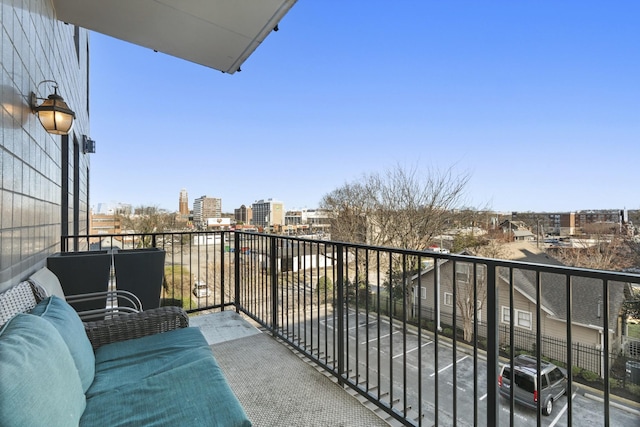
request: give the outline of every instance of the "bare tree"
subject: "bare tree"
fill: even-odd
[[[631,248],[624,237],[619,235],[592,235],[590,241],[574,239],[572,247],[568,247],[548,248],[547,251],[555,258],[566,265],[577,267],[604,270],[620,270],[632,266],[633,262],[633,257]]]
[[[455,174],[452,167],[442,171],[432,169],[420,170],[416,167],[405,168],[399,164],[383,173],[375,173],[364,176],[359,182],[348,183],[324,196],[319,205],[329,212],[332,220],[332,239],[356,243],[365,243],[373,245],[415,250],[426,250],[433,238],[443,232],[450,222],[453,209],[458,207],[462,204],[465,187],[469,180],[469,174]],[[402,272],[417,270],[417,257],[392,256],[391,276],[402,278],[398,283],[395,279],[392,287],[400,287],[407,290],[404,294],[404,302],[405,310],[410,307],[410,285],[404,282],[409,275]]]
[[[165,231],[169,230],[173,220],[173,216],[165,211],[161,210],[158,206],[138,206],[132,215],[121,215],[121,219],[122,229],[138,234],[145,234]],[[139,240],[140,244],[145,247],[149,246],[151,242],[149,235]]]
[[[320,203],[320,207],[329,211],[331,228],[332,240],[354,243],[367,243],[367,227],[366,218],[373,208],[366,185],[362,183],[346,183],[341,187],[336,189],[324,196]]]
[[[483,303],[486,299],[487,288],[486,271],[486,267],[482,264],[462,263],[457,263],[454,279],[456,290],[456,304],[458,312],[457,315],[462,319],[463,327],[463,339],[469,343],[473,338],[473,324],[477,317],[477,315],[483,308]],[[474,279],[474,270],[475,272],[475,282]]]
[[[332,236],[337,240],[417,250],[426,249],[434,236],[442,232],[447,226],[452,214],[452,210],[462,202],[464,189],[470,177],[466,174],[455,175],[452,168],[441,171],[428,169],[422,173],[417,167],[406,168],[398,165],[381,174],[377,173],[364,176],[360,182],[348,183],[324,196],[320,203],[321,207],[329,211],[332,219]]]

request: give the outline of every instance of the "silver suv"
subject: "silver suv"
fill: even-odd
[[[537,380],[537,368],[536,358],[526,355],[521,355],[514,358],[514,369],[512,370],[510,364],[505,364],[502,368],[498,381],[500,394],[510,400],[510,390],[513,383],[514,400],[518,403],[533,409],[537,409],[537,403],[540,398],[543,415],[550,415],[553,409],[553,405],[556,400],[566,393],[567,387],[567,376],[566,371],[551,363],[540,361],[542,387],[538,387]]]

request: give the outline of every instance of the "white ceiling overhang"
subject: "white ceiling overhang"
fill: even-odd
[[[57,19],[75,25],[228,73],[234,73],[255,50],[296,2],[296,0],[53,0]]]

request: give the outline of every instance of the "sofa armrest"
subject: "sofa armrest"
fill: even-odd
[[[103,320],[90,322],[84,322],[85,330],[92,344],[94,350],[103,345],[119,341],[142,337],[189,326],[189,318],[185,311],[180,307],[166,306],[136,313],[126,314]]]

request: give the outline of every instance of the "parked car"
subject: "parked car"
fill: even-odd
[[[498,381],[500,395],[509,400],[511,387],[513,389],[514,401],[530,408],[537,409],[537,403],[540,398],[542,413],[549,416],[553,410],[553,405],[555,401],[567,392],[567,376],[566,371],[551,363],[541,361],[540,367],[541,371],[541,387],[537,383],[537,365],[536,358],[526,355],[518,355],[514,360],[514,369],[508,364],[503,365]]]
[[[208,297],[210,296],[211,292],[206,283],[201,281],[196,281],[194,285],[193,292],[193,293],[197,298]]]

